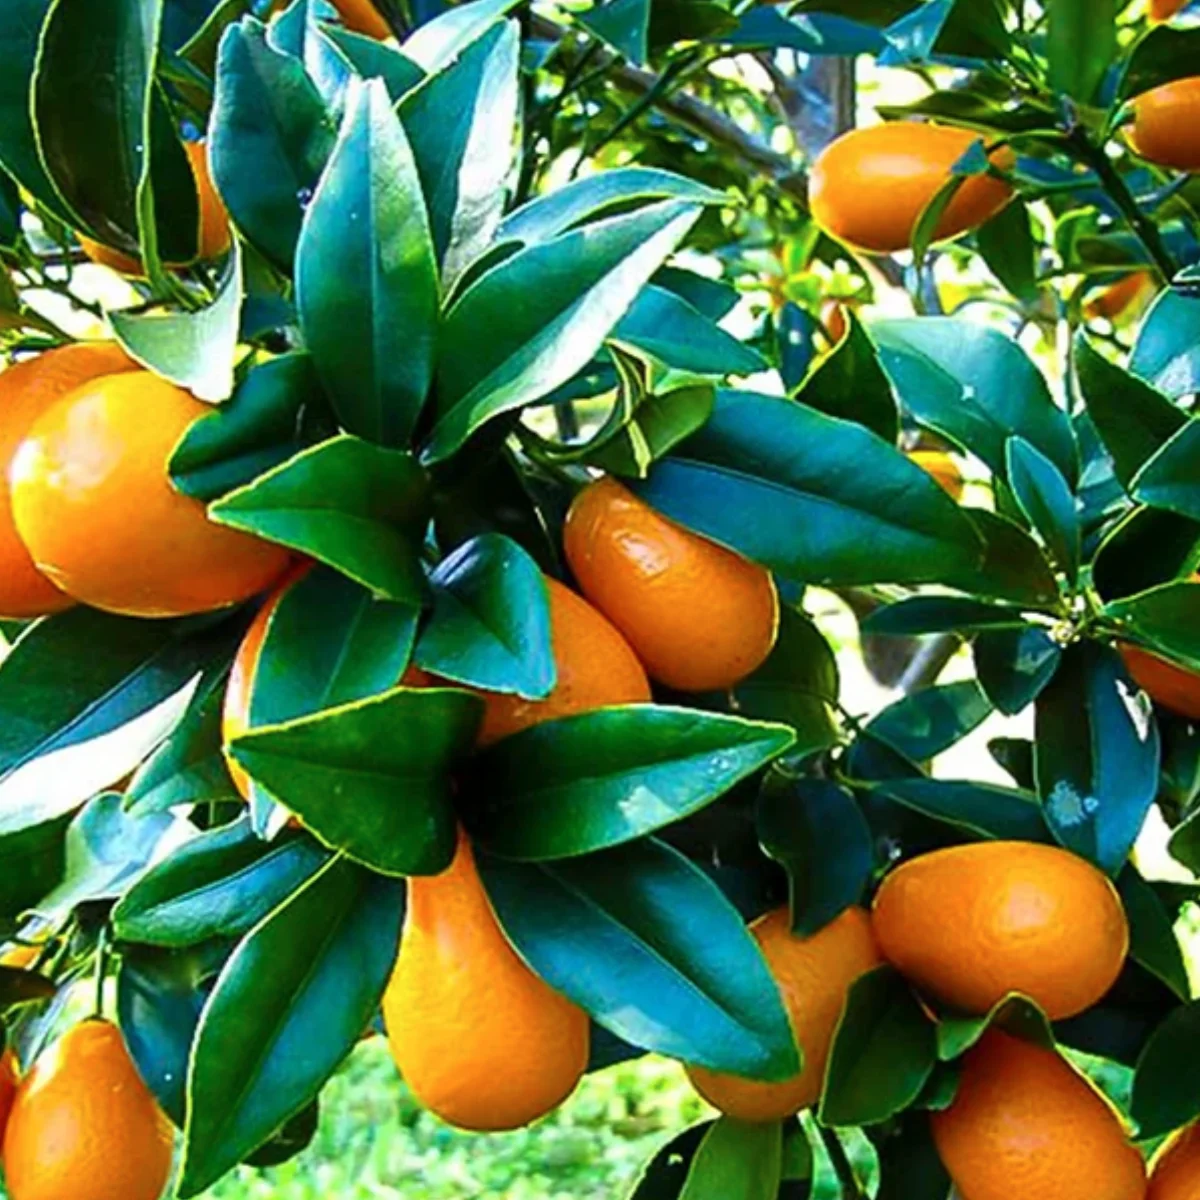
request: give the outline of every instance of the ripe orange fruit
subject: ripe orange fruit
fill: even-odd
[[[1102,318],[1114,321],[1144,298],[1149,296],[1154,286],[1154,279],[1150,272],[1142,270],[1132,272],[1102,290],[1085,304],[1085,315],[1091,319]]]
[[[1200,676],[1166,659],[1131,644],[1121,644],[1119,649],[1128,670],[1135,681],[1154,701],[1170,711],[1194,720],[1200,720]]]
[[[343,24],[350,30],[381,40],[385,40],[393,36],[392,30],[370,0],[334,0],[335,6],[339,13]]]
[[[810,208],[815,222],[831,236],[861,251],[891,254],[909,248],[920,215],[951,177],[953,167],[981,137],[976,132],[928,124],[894,122],[853,130],[830,143],[813,164],[809,185]],[[935,230],[936,241],[951,238],[986,222],[1009,203],[1013,189],[1004,181],[986,176],[971,176],[963,183],[943,213]],[[1012,164],[1011,152],[1002,150],[991,153],[992,164],[1002,167]]]
[[[750,927],[778,985],[798,1044],[805,1056],[801,1072],[789,1081],[777,1083],[757,1081],[689,1064],[686,1071],[698,1093],[721,1112],[742,1121],[763,1122],[784,1119],[815,1103],[820,1095],[831,1044],[851,986],[859,977],[882,963],[866,910],[856,907],[849,908],[819,932],[806,938],[792,934],[787,906],[766,914]]]
[[[135,365],[115,343],[77,343],[53,349],[11,366],[0,374],[0,616],[22,619],[48,614],[69,607],[74,601],[55,586],[37,570],[17,532],[13,518],[8,474],[14,454],[33,422],[57,400],[80,385],[96,377],[136,369]]]
[[[706,691],[731,687],[762,664],[775,644],[779,618],[778,598],[769,572],[729,550],[666,519],[610,477],[589,484],[575,498],[563,528],[566,557],[585,597],[622,633],[653,679],[682,691]]]
[[[16,1057],[11,1050],[6,1050],[0,1056],[0,1162],[3,1157],[3,1144],[9,1118],[18,1086],[18,1067]]]
[[[13,946],[0,955],[0,966],[23,970],[31,968],[41,953],[41,947],[34,945],[27,945],[19,944]]]
[[[203,503],[175,491],[168,478],[168,458],[191,424],[212,410],[186,392],[143,370],[93,380],[55,402],[32,423],[15,455],[9,474],[16,529],[39,570],[64,592],[97,608],[139,617],[179,616],[216,609],[248,598],[277,579],[291,559],[285,548],[209,522]]]
[[[943,489],[957,502],[961,500],[964,488],[964,480],[960,469],[952,456],[947,452],[936,450],[919,450],[908,453],[910,460],[928,472]]]
[[[966,1054],[958,1091],[949,1109],[931,1114],[932,1131],[940,1157],[964,1200],[1011,1200],[1018,1196],[1049,1200],[1142,1200],[1145,1192],[1145,1168],[1140,1154],[1130,1143],[1119,1116],[1100,1092],[1054,1051],[1018,1040],[993,1028]]]
[[[468,839],[460,832],[459,847],[450,869],[435,877],[410,877],[403,935],[395,968],[383,999],[383,1014],[393,1058],[408,1085],[424,1106],[456,1127],[478,1131],[500,1131],[524,1126],[553,1110],[573,1092],[587,1064],[590,1026],[585,1013],[533,973],[510,945],[493,912],[477,872]]]
[[[1128,140],[1135,151],[1149,162],[1187,172],[1200,171],[1200,75],[1173,81],[1139,95],[1132,102],[1134,120],[1127,132]]]
[[[1037,1002],[1052,1020],[1074,1016],[1099,1000],[1117,979],[1129,947],[1129,927],[1120,899],[1110,880],[1087,861],[1058,847],[1016,841],[997,841],[949,847],[918,856],[889,873],[876,894],[873,912],[875,933],[884,956],[921,989],[957,1011],[983,1015],[1010,992],[1019,992]]]
[[[1149,1189],[1145,1200],[1196,1200],[1200,1195],[1200,1121],[1180,1130],[1166,1140],[1156,1153],[1151,1163]]]
[[[4,1156],[8,1195],[15,1200],[158,1200],[169,1180],[174,1131],[135,1069],[119,1030],[109,1022],[92,1019],[75,1026],[40,1056],[19,1086],[5,1137]]]
[[[830,299],[821,308],[820,320],[831,346],[836,346],[845,336],[848,326],[848,322],[846,314],[846,305],[839,301]]]
[[[227,251],[231,242],[228,215],[214,184],[208,164],[205,143],[196,141],[184,141],[183,146],[190,165],[197,192],[199,213],[199,234],[197,260],[207,261],[218,257]],[[124,274],[139,275],[143,273],[143,265],[140,260],[80,234],[78,238],[81,248],[90,260]],[[169,263],[168,266],[182,266],[182,263]]]
[[[1148,15],[1153,22],[1163,22],[1168,20],[1185,7],[1189,0],[1149,0]]]

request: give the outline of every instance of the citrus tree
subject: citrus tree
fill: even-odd
[[[665,1146],[632,1187],[635,1200],[802,1200],[827,1162],[847,1199],[1195,1200],[1200,1188],[1200,1019],[1176,927],[1200,871],[1200,495],[1191,403],[1199,389],[1200,34],[1177,2],[970,0],[601,0],[585,3],[184,0],[8,0],[0,43],[0,613],[8,647],[0,669],[0,1124],[10,1200],[139,1200],[198,1195],[237,1165],[283,1162],[312,1139],[321,1089],[362,1036],[384,1031],[407,1086],[446,1123],[481,1132],[524,1127],[564,1102],[586,1072],[650,1052],[677,1059],[718,1114]],[[898,697],[873,713],[839,693],[838,661],[809,599],[834,590],[860,618],[866,664]],[[962,779],[934,761],[997,713],[1018,719]]]

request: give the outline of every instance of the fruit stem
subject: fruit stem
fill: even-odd
[[[110,953],[109,930],[107,923],[101,928],[98,938],[96,955],[94,1008],[92,1014],[92,1019],[103,1019],[104,1011],[104,993]]]
[[[843,1146],[835,1131],[831,1128],[819,1126],[822,1139],[838,1179],[844,1200],[866,1200],[866,1196],[856,1176]]]

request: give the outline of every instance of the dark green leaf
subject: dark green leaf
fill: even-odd
[[[951,1180],[941,1160],[931,1134],[928,1115],[918,1112],[911,1112],[903,1117],[900,1125],[886,1128],[877,1144],[880,1162],[880,1185],[876,1200],[946,1200],[951,1193]]]
[[[1077,580],[1081,550],[1081,531],[1075,499],[1068,484],[1056,467],[1031,444],[1020,437],[1009,438],[1006,448],[1007,475],[1017,502],[1048,548],[1054,560],[1072,582]]]
[[[1140,507],[1132,511],[1109,531],[1096,552],[1092,567],[1093,585],[1105,600],[1123,599],[1190,574],[1200,558],[1200,522],[1163,510]]]
[[[644,1166],[635,1179],[627,1200],[678,1200],[679,1193],[697,1149],[714,1122],[706,1121],[690,1127],[666,1142]]]
[[[782,1127],[777,1121],[753,1124],[723,1117],[707,1130],[692,1159],[678,1200],[776,1200],[781,1181],[782,1159]]]
[[[610,473],[644,479],[653,464],[702,426],[710,418],[715,398],[715,385],[704,383],[646,395],[638,402],[630,418],[613,437],[595,450],[584,450],[584,456],[591,465],[602,467]],[[622,351],[610,343],[609,350],[615,355]]]
[[[1152,886],[1132,866],[1126,865],[1117,878],[1117,885],[1130,926],[1130,956],[1169,987],[1181,1000],[1186,1001],[1190,995],[1188,976],[1181,949],[1173,927],[1173,919]]]
[[[1136,499],[1153,507],[1168,510],[1195,520],[1200,518],[1200,484],[1197,480],[1200,469],[1200,420],[1187,420],[1180,428],[1142,467],[1131,482],[1130,489]]]
[[[1195,27],[1181,28],[1160,24],[1138,40],[1127,57],[1117,90],[1117,100],[1124,100],[1170,82],[1194,76],[1197,52],[1200,47],[1200,32]]]
[[[988,266],[1000,282],[1014,297],[1027,302],[1036,299],[1038,292],[1036,263],[1037,252],[1028,208],[1023,202],[1012,202],[978,229],[976,236],[979,250]]]
[[[439,292],[433,243],[414,154],[381,80],[363,84],[355,81],[348,90],[346,113],[338,141],[305,217],[296,256],[296,300],[306,344],[342,425],[350,432],[394,448],[408,445],[432,380],[437,331]]]
[[[875,610],[860,625],[864,633],[879,635],[905,636],[952,631],[964,633],[982,631],[1020,629],[1025,627],[1026,623],[1020,609],[966,598],[949,596],[913,596]]]
[[[979,683],[995,707],[1005,715],[1015,715],[1031,704],[1054,677],[1061,655],[1061,648],[1042,627],[1026,626],[1019,629],[983,632],[976,638],[973,649]]]
[[[574,16],[578,23],[635,65],[647,66],[649,25],[651,0],[605,0],[589,9]]]
[[[1002,999],[984,1016],[962,1016],[955,1014],[943,1014],[937,1028],[938,1057],[943,1061],[951,1061],[958,1058],[978,1042],[993,1025],[1012,1035],[1053,1049],[1055,1044],[1053,1033],[1045,1016],[1033,1001],[1014,993]]]
[[[985,547],[983,562],[977,566],[945,572],[942,582],[963,591],[1043,608],[1054,606],[1058,600],[1058,587],[1052,570],[1040,546],[1015,521],[983,509],[963,510]]]
[[[36,971],[0,965],[0,1007],[43,1001],[52,999],[58,990],[56,984]]]
[[[1197,1046],[1200,1042],[1200,1001],[1193,1001],[1176,1009],[1161,1025],[1147,1043],[1138,1060],[1132,1091],[1131,1112],[1142,1138],[1154,1138],[1180,1128],[1200,1115],[1200,1075],[1192,1067]]]
[[[661,512],[790,578],[825,584],[932,581],[976,565],[982,549],[966,517],[929,475],[888,444],[856,424],[832,418],[793,401],[746,392],[721,391],[709,422],[657,466],[638,491]],[[857,464],[853,473],[845,469],[847,461]]]
[[[324,562],[366,587],[391,599],[419,605],[427,588],[418,557],[430,512],[427,477],[410,454],[377,446],[345,434],[305,450],[208,507],[213,520],[287,546]]]
[[[500,534],[484,534],[464,544],[441,563],[433,575],[434,611],[421,636],[415,658],[423,668],[449,680],[536,700],[545,698],[556,684],[556,671],[551,633],[551,613],[545,580],[535,561],[515,542]]]
[[[65,866],[65,833],[71,817],[67,814],[0,837],[0,919],[14,920],[29,909],[62,879]]]
[[[1032,793],[1036,789],[1033,759],[1034,749],[1032,741],[1024,738],[1008,737],[998,737],[988,740],[988,750],[993,758],[1012,778],[1018,786]]]
[[[1134,640],[1144,643],[1196,671],[1200,671],[1200,630],[1195,619],[1197,592],[1194,583],[1186,581],[1172,583],[1113,602],[1105,607],[1103,613]]]
[[[871,735],[914,762],[922,762],[943,752],[979,726],[992,713],[991,704],[975,681],[964,682],[924,688],[900,699],[883,710],[866,726]]]
[[[976,782],[915,778],[891,780],[878,785],[877,790],[902,804],[936,820],[947,823],[972,836],[990,839],[1047,842],[1050,837],[1037,797],[1027,792]]]
[[[1140,328],[1130,363],[1130,370],[1149,382],[1171,400],[1200,392],[1200,299],[1180,291],[1168,288],[1162,291],[1146,315]]]
[[[1159,736],[1146,699],[1137,692],[1116,651],[1094,642],[1082,642],[1065,650],[1055,678],[1038,699],[1036,713],[1036,773],[1047,820],[1060,843],[1114,874],[1127,859],[1156,794],[1159,766]]]
[[[1117,55],[1117,0],[1055,0],[1048,7],[1047,49],[1051,86],[1084,104],[1091,102],[1101,82]]]
[[[816,933],[850,906],[859,903],[874,866],[874,848],[870,830],[852,794],[830,780],[773,776],[766,780],[758,802],[756,825],[759,839],[766,853],[784,866],[788,874],[792,932],[806,937]]]
[[[376,1009],[395,960],[403,908],[399,884],[381,879],[341,859],[334,861],[252,931],[225,965],[205,1006],[189,1064],[187,1116],[180,1197],[196,1196],[271,1136],[285,1122],[308,1105],[360,1036]]]
[[[841,1126],[876,1124],[906,1109],[921,1091],[936,1062],[936,1030],[906,981],[892,968],[885,965],[861,977],[851,986],[831,1049],[818,1118],[825,1124]]]
[[[587,1010],[602,1025],[636,1046],[715,1069],[777,1080],[790,1078],[801,1068],[797,1047],[775,984],[740,916],[705,874],[678,853],[651,839],[554,864],[519,864],[480,854],[479,868],[502,925],[520,953],[539,975]]]
[[[423,70],[393,47],[374,38],[334,25],[326,25],[323,31],[363,80],[381,77],[393,102],[398,103],[426,77]]]
[[[486,849],[510,859],[542,861],[587,854],[635,839],[681,819],[702,808],[789,748],[795,738],[788,728],[689,710],[642,705],[609,708],[540,723],[489,746],[475,761],[465,797],[468,806],[464,818],[474,838]]]

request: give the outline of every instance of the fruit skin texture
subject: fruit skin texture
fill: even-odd
[[[18,1067],[15,1055],[9,1050],[0,1055],[0,1162],[3,1158],[3,1143],[12,1107],[18,1087]]]
[[[791,1080],[778,1083],[756,1081],[691,1065],[686,1070],[698,1093],[721,1112],[743,1121],[764,1122],[786,1118],[814,1104],[820,1097],[830,1046],[851,985],[863,974],[882,964],[867,911],[852,906],[817,933],[806,939],[791,933],[789,909],[785,906],[763,916],[750,928],[780,989],[796,1039],[804,1054],[803,1071]]]
[[[610,477],[588,484],[576,497],[567,516],[564,532],[565,555],[585,597],[622,633],[652,679],[682,691],[704,691],[729,688],[759,667],[773,649],[778,629],[780,603],[768,571],[665,518]]]
[[[32,423],[56,401],[91,378],[137,369],[135,365],[114,342],[80,343],[53,349],[0,371],[0,616],[21,619],[45,615],[68,608],[74,601],[38,572],[14,525],[8,476],[10,464]]]
[[[957,502],[961,500],[964,489],[964,480],[958,465],[947,452],[935,451],[913,451],[908,456],[914,463],[929,473],[942,488]]]
[[[383,1012],[392,1054],[406,1082],[423,1105],[453,1126],[476,1131],[498,1131],[519,1128],[550,1112],[571,1094],[585,1070],[589,1048],[589,1021],[583,1011],[535,975],[518,956],[502,932],[479,878],[468,839],[462,833],[452,867],[436,877],[411,877],[408,882],[408,905],[397,963],[383,999]]]
[[[1154,278],[1149,271],[1135,271],[1105,288],[1085,304],[1085,314],[1090,318],[1104,318],[1112,321],[1117,319],[1145,296],[1149,295],[1154,286]]]
[[[199,240],[197,260],[206,261],[219,257],[227,251],[231,243],[228,215],[214,184],[208,164],[205,142],[184,141],[183,146],[190,164],[197,191],[199,214]],[[83,235],[78,235],[80,246],[91,261],[123,274],[140,275],[145,271],[140,260]],[[171,263],[166,265],[178,267],[186,264]]]
[[[1127,132],[1128,140],[1136,152],[1149,162],[1187,172],[1200,171],[1200,76],[1193,76],[1168,83],[1137,96],[1132,102],[1134,120]]]
[[[202,503],[173,489],[167,464],[174,449],[192,423],[212,410],[187,393],[144,370],[97,379],[62,398],[33,423],[14,458],[9,476],[16,527],[39,570],[74,598],[104,610],[140,617],[178,616],[213,610],[246,599],[275,582],[291,560],[284,548],[210,522]]]
[[[8,1126],[3,1152],[10,1200],[159,1200],[170,1175],[174,1137],[171,1125],[137,1073],[118,1028],[107,1021],[90,1020],[76,1026],[43,1053],[20,1084]]]
[[[1156,703],[1171,711],[1194,720],[1200,720],[1200,676],[1157,655],[1130,644],[1123,644],[1119,648],[1127,668],[1135,681]]]
[[[1097,1002],[1115,982],[1128,951],[1129,927],[1119,896],[1109,879],[1085,860],[1057,847],[1008,840],[951,847],[916,857],[887,875],[877,893],[873,910],[875,934],[885,957],[919,988],[953,1009],[983,1015],[1010,992],[1019,992],[1036,1001],[1053,1021],[1075,1015]]]
[[[954,128],[906,122],[892,122],[851,131],[834,141],[818,156],[810,175],[809,200],[814,221],[827,233],[850,246],[866,252],[893,253],[909,248],[920,214],[951,177],[952,168],[980,138],[977,133]],[[1005,207],[1013,194],[1009,184],[987,176],[970,176],[959,189],[938,221],[934,240],[946,240],[981,225]],[[1011,152],[997,151],[990,156],[994,165],[1005,166],[1011,162]]]
[[[1042,1200],[1142,1200],[1145,1194],[1145,1166],[1139,1153],[1130,1143],[1117,1113],[1099,1091],[1055,1052],[992,1029],[966,1055],[958,1092],[948,1110],[931,1113],[931,1125],[937,1149],[963,1200],[1013,1200],[1014,1196]]]
[[[1200,1122],[1190,1125],[1172,1135],[1157,1151],[1151,1164],[1149,1189],[1146,1200],[1200,1200]]]

